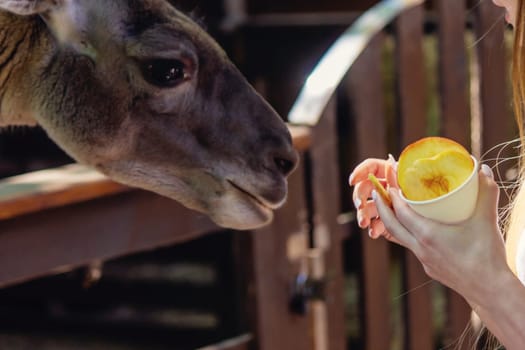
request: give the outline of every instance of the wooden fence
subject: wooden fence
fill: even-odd
[[[417,260],[409,253],[382,240],[371,240],[356,227],[346,179],[353,166],[367,157],[385,157],[387,153],[398,154],[403,146],[431,132],[453,138],[480,155],[493,146],[516,137],[510,110],[507,75],[508,71],[505,30],[500,11],[486,0],[469,9],[463,0],[438,0],[434,7],[419,5],[403,13],[372,39],[325,107],[318,124],[310,127],[291,126],[295,144],[301,153],[301,165],[289,180],[289,199],[268,227],[236,236],[238,274],[243,280],[242,298],[249,334],[200,349],[319,350],[367,349],[371,350],[394,349],[427,350],[450,344],[461,338],[470,318],[470,310],[460,296],[429,281]],[[221,230],[204,217],[156,195],[120,186],[81,167],[69,166],[51,173],[37,173],[4,180],[0,185],[0,286],[5,287],[43,276],[154,248],[182,243]],[[435,65],[429,65],[428,40],[435,40]],[[436,322],[436,290],[441,292],[439,318]],[[348,318],[348,308],[355,308],[358,316],[352,322]],[[469,348],[471,335],[467,332],[461,349]],[[350,287],[355,297],[348,297]],[[428,106],[433,100],[435,109]],[[434,89],[429,80],[436,82]]]
[[[501,11],[488,2],[480,2],[468,9],[465,1],[441,0],[430,6],[419,5],[402,13],[387,29],[375,36],[352,67],[337,93],[325,110],[319,124],[313,128],[312,147],[313,196],[320,205],[314,207],[314,215],[319,215],[321,223],[314,220],[314,247],[323,246],[326,238],[317,239],[316,231],[330,227],[330,246],[325,249],[326,265],[337,271],[342,237],[360,246],[358,259],[345,256],[346,261],[352,258],[359,273],[361,297],[361,341],[358,348],[375,349],[405,348],[421,350],[457,344],[461,349],[471,349],[476,335],[468,328],[470,309],[462,298],[450,290],[442,289],[444,305],[436,311],[435,295],[436,283],[430,283],[417,259],[407,251],[400,252],[392,245],[383,240],[372,241],[352,223],[339,227],[330,225],[336,221],[336,214],[351,211],[351,194],[346,184],[346,176],[357,163],[368,157],[386,157],[387,153],[398,154],[405,145],[431,133],[445,136],[459,141],[488,164],[498,169],[502,183],[508,182],[507,173],[515,162],[498,163],[491,156],[506,157],[514,155],[514,150],[497,146],[496,151],[489,152],[492,147],[515,138],[517,134],[511,112],[508,84],[509,64],[508,42]],[[401,265],[401,289],[396,297],[392,295],[392,273],[395,262]],[[338,160],[339,170],[327,164],[319,165],[326,160]],[[337,315],[340,309],[328,305],[329,314]],[[400,316],[394,313],[394,303],[401,304]],[[443,318],[441,330],[436,323],[436,314]],[[328,329],[337,324],[328,316]],[[436,44],[434,50],[428,50],[429,40]],[[321,181],[316,182],[316,172],[320,172]],[[318,150],[326,152],[316,158]],[[339,344],[332,344],[329,348],[338,348]],[[403,326],[399,335],[399,320]],[[330,340],[339,338],[333,333]]]

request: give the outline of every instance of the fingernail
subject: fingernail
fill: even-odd
[[[486,175],[488,177],[493,179],[494,177],[493,171],[492,170],[488,165],[484,164],[481,165],[481,170],[485,176]]]
[[[362,227],[362,222],[363,220],[361,211],[358,211],[357,214],[357,218],[358,226]]]
[[[388,160],[394,170],[397,170],[397,163],[393,155],[389,153],[388,156]]]
[[[370,238],[375,239],[379,238],[381,236],[371,227],[369,227],[368,234]]]
[[[376,190],[372,190],[372,191],[371,195],[373,200],[376,201],[378,197],[378,194]]]
[[[361,208],[362,202],[361,198],[358,197],[354,199],[354,205],[356,209],[360,209]]]
[[[352,173],[349,175],[348,182],[351,187],[352,186],[354,175],[354,173]]]

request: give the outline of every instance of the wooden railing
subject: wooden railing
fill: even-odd
[[[444,288],[443,330],[434,323],[433,294],[436,287],[424,273],[418,261],[409,253],[383,240],[371,240],[356,227],[346,178],[354,165],[368,157],[385,157],[387,153],[397,154],[404,145],[429,133],[427,97],[432,93],[438,101],[434,132],[456,139],[478,155],[496,144],[514,137],[508,101],[504,27],[498,10],[489,2],[481,2],[469,11],[462,0],[438,0],[433,8],[426,8],[417,1],[389,0],[382,5],[401,4],[399,11],[389,17],[387,29],[375,22],[372,32],[361,32],[367,39],[348,59],[355,60],[339,70],[338,76],[315,109],[294,108],[291,129],[295,145],[301,152],[301,164],[289,180],[289,198],[284,207],[278,211],[272,224],[262,229],[240,234],[236,237],[238,272],[245,284],[243,299],[251,334],[202,349],[318,350],[350,348],[376,350],[399,348],[418,350],[434,349],[436,343],[448,345],[461,337],[470,317],[470,310],[460,296]],[[81,166],[69,166],[3,180],[0,184],[0,288],[35,278],[158,247],[181,243],[221,230],[203,216],[190,211],[172,201],[147,192],[121,186]],[[357,340],[349,338],[345,328],[346,279],[357,276],[359,320]],[[430,24],[437,29],[427,36],[437,39],[437,91],[428,88],[428,59],[422,50],[428,38],[423,29]],[[384,78],[385,52],[389,52],[390,80]],[[302,123],[300,110],[317,112]],[[311,293],[311,289],[300,289],[301,283],[319,287],[318,293]],[[461,34],[467,31],[474,37],[470,47]],[[394,278],[402,284],[400,291],[393,292]],[[476,138],[471,131],[481,126],[483,131]],[[289,308],[294,297],[300,308]],[[401,268],[398,276],[392,272],[398,264]],[[468,348],[468,340],[460,348]]]
[[[188,240],[221,230],[205,217],[187,209],[166,198],[115,183],[92,169],[79,165],[69,165],[63,167],[35,172],[4,179],[0,183],[0,288],[59,271],[65,271],[86,265],[93,261],[105,260],[128,254]],[[296,149],[303,150],[308,146],[309,133],[305,128],[291,127]]]

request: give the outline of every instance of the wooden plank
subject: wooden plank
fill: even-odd
[[[220,229],[206,217],[186,209],[172,200],[150,193],[138,190],[99,199],[51,209],[0,222],[0,288],[34,278],[86,265],[95,260],[104,260],[136,252],[185,241],[199,237]]]
[[[398,78],[398,107],[401,125],[401,135],[400,142],[402,148],[414,141],[426,135],[427,129],[426,110],[427,97],[423,47],[423,32],[422,34],[424,10],[423,6],[419,6],[407,11],[398,17],[396,21],[396,63]]]
[[[490,3],[481,2],[473,11],[476,46],[476,57],[479,68],[479,93],[481,117],[481,154],[485,154],[490,148],[496,148],[481,160],[492,167],[497,181],[509,181],[505,176],[508,169],[516,165],[517,161],[510,161],[500,162],[505,158],[509,158],[517,155],[517,148],[511,147],[502,148],[501,144],[513,139],[518,135],[511,109],[511,102],[507,80],[510,63],[505,51],[505,24],[503,20],[503,9],[494,6]],[[509,202],[508,193],[502,189],[500,197],[500,208],[506,208]]]
[[[341,350],[346,349],[344,306],[344,284],[342,232],[336,220],[341,212],[341,192],[338,156],[337,105],[334,98],[331,99],[325,110],[317,126],[313,129],[312,144],[310,152],[311,168],[311,183],[313,215],[313,247],[324,252],[324,269],[326,273],[325,299],[326,307],[326,318],[328,334],[326,348],[333,350]]]
[[[311,316],[311,334],[310,336],[313,342],[313,349],[318,350],[328,350],[331,342],[329,336],[327,306],[326,301],[321,298],[316,298],[309,301],[310,312]],[[312,248],[308,255],[308,273],[310,278],[314,281],[326,281],[327,279],[325,265],[325,252],[321,249]]]
[[[103,175],[82,165],[73,164],[57,168],[39,171],[4,179],[0,183],[0,220],[7,219],[21,215],[40,211],[44,209],[57,207],[102,197],[113,194],[129,191],[129,187],[115,183]]]
[[[348,92],[351,112],[355,125],[355,144],[357,148],[357,157],[358,161],[371,157],[385,158],[388,152],[387,145],[387,131],[384,104],[382,76],[380,69],[370,69],[370,67],[380,67],[384,35],[381,34],[374,38],[350,71],[348,82]],[[391,325],[390,285],[389,280],[389,244],[385,239],[374,240],[368,239],[366,231],[362,231],[362,276],[363,284],[364,336],[367,350],[390,349],[392,332]]]
[[[504,47],[504,22],[500,19],[503,11],[489,3],[482,3],[475,9],[475,27],[476,39],[483,37],[477,44],[477,55],[480,68],[480,94],[482,109],[482,117],[483,137],[482,146],[485,150],[504,141],[508,141],[514,125],[511,115],[507,82],[504,78],[508,73],[509,64]]]
[[[238,337],[223,341],[217,344],[212,345],[203,347],[195,350],[249,350],[253,337],[251,334],[246,334]]]
[[[470,120],[468,94],[468,70],[464,35],[457,35],[465,32],[466,20],[466,2],[455,0],[441,0],[436,3],[439,16],[439,76],[440,80],[439,93],[441,110],[442,132],[443,136],[456,140],[472,151],[470,129],[471,118]],[[446,289],[446,296],[447,301],[446,314],[445,344],[452,344],[462,338],[466,340],[457,344],[458,349],[471,349],[473,345],[469,343],[468,339],[473,339],[472,328],[467,328],[470,318],[471,309],[464,299],[452,290]]]
[[[505,77],[508,77],[510,64],[505,51],[504,38],[505,23],[502,19],[502,9],[494,6],[490,3],[481,2],[474,10],[474,24],[476,40],[476,55],[479,66],[481,125],[481,144],[482,154],[491,148],[517,137],[517,131],[511,109],[511,104],[508,81]],[[516,161],[503,162],[496,167],[497,161],[491,161],[485,160],[484,162],[493,167],[497,179],[505,181],[505,172],[512,166],[516,166]],[[512,147],[497,147],[497,151],[490,153],[489,158],[498,156],[499,160],[516,155],[516,150]],[[503,195],[500,198],[500,206],[504,207],[508,203],[507,196]],[[502,178],[498,179],[500,173]]]
[[[300,151],[301,157],[298,167],[288,180],[289,187],[287,202],[276,214],[271,225],[247,234],[242,232],[236,235],[234,241],[235,257],[241,282],[245,287],[239,299],[244,299],[245,311],[241,316],[255,337],[254,348],[259,350],[299,348],[307,350],[312,348],[309,332],[308,316],[291,313],[290,302],[293,282],[299,273],[306,271],[306,260],[309,242],[308,209],[305,190],[305,176],[304,153],[311,145],[311,128],[288,124],[294,143],[294,147]],[[266,81],[260,79],[254,84],[260,95],[266,96],[269,88]]]
[[[390,322],[392,315],[392,308],[390,304],[389,257],[389,249],[387,240],[370,240],[363,232],[362,243],[363,265],[364,303],[364,315],[365,339],[366,349],[370,350],[377,349],[389,349],[392,338],[392,327]],[[377,347],[378,345],[386,347]]]
[[[307,210],[305,200],[304,166],[300,164],[299,168],[292,174],[289,180],[289,195],[286,204],[276,212],[273,222],[268,226],[243,235],[246,241],[243,245],[246,249],[239,253],[243,255],[239,260],[243,264],[252,266],[244,266],[247,286],[247,301],[250,314],[249,322],[253,331],[258,350],[266,350],[311,349],[311,341],[309,337],[309,326],[308,317],[291,313],[289,306],[293,282],[300,271],[304,272],[304,264],[307,252],[308,242]]]
[[[464,35],[466,23],[466,16],[465,1],[451,0],[442,0],[436,2],[438,12],[439,34],[438,58],[439,76],[439,93],[441,112],[442,134],[460,143],[466,147],[471,149],[470,124],[468,90],[468,69]]]
[[[396,25],[397,35],[397,56],[399,108],[402,128],[401,133],[401,145],[404,146],[426,135],[426,91],[424,63],[424,57],[422,48],[423,36],[422,31],[424,12],[423,6],[419,6],[406,12],[398,18]],[[430,286],[426,283],[429,279],[416,257],[410,252],[406,250],[405,261],[405,289],[411,292],[406,295],[406,316],[408,320],[406,327],[407,348],[413,350],[428,350],[433,349],[433,329],[431,303]]]

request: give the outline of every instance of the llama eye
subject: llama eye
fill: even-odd
[[[142,63],[142,73],[145,80],[153,85],[164,88],[173,87],[190,78],[187,67],[181,60],[171,59],[152,59],[154,60],[149,60]]]

